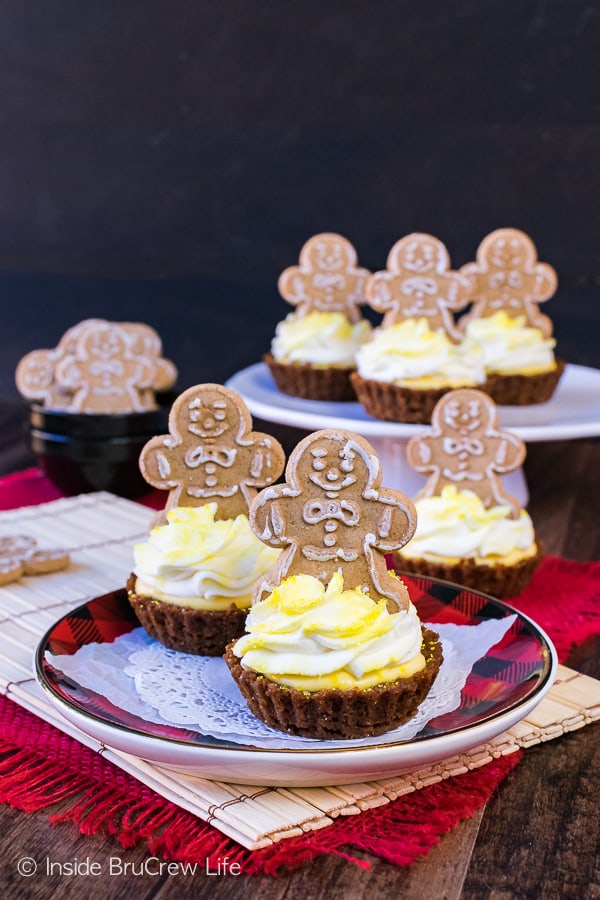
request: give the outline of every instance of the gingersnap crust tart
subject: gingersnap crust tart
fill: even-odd
[[[233,643],[226,648],[225,660],[241,692],[254,715],[269,726],[293,735],[324,740],[331,739],[353,739],[378,735],[400,726],[413,716],[431,688],[443,660],[442,647],[435,632],[423,628],[422,652],[427,665],[414,675],[364,689],[328,689],[310,692],[281,685],[252,670],[244,668],[233,651]]]
[[[395,569],[401,573],[434,578],[465,586],[500,599],[515,596],[525,588],[531,579],[543,556],[543,550],[538,546],[535,554],[524,558],[516,563],[505,565],[500,562],[486,564],[467,557],[456,562],[435,561],[430,559],[405,557],[398,554],[391,554]]]
[[[127,583],[128,599],[140,623],[150,636],[154,638],[168,648],[197,655],[216,656],[222,655],[224,645],[240,636],[243,632],[247,610],[238,608],[233,602],[227,610],[219,611],[194,609],[154,599],[150,597],[137,594],[135,590],[136,576],[132,572]]]
[[[277,387],[281,392],[292,396],[319,401],[346,402],[356,401],[356,396],[350,380],[350,375],[355,370],[351,367],[321,366],[317,367],[307,363],[285,363],[277,361],[271,353],[265,353],[262,360],[267,364]]]
[[[439,399],[452,389],[451,386],[433,389],[418,389],[364,378],[357,372],[350,374],[350,380],[358,400],[369,415],[382,420],[417,424],[426,424],[430,422],[432,413]]]
[[[527,375],[518,373],[512,374],[488,373],[486,380],[481,389],[487,393],[498,405],[526,405],[544,403],[551,399],[557,387],[566,365],[565,360],[556,360],[556,369],[532,375]]]

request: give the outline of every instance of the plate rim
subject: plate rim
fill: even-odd
[[[503,601],[481,592],[440,579],[412,574],[406,576],[423,582],[467,590],[504,611],[506,615],[515,615],[529,626],[539,644],[546,662],[545,669],[529,693],[499,712],[485,715],[475,723],[462,725],[441,733],[425,735],[408,740],[373,744],[367,747],[323,747],[321,741],[319,748],[268,748],[236,743],[223,738],[226,744],[215,745],[150,734],[124,724],[113,723],[90,712],[58,693],[44,671],[47,645],[52,633],[60,623],[70,616],[107,596],[126,595],[125,587],[92,598],[63,614],[48,628],[37,644],[34,656],[34,673],[37,681],[54,705],[69,721],[73,721],[65,710],[75,717],[75,724],[83,731],[78,719],[94,723],[103,731],[115,732],[163,748],[173,748],[176,753],[225,757],[233,761],[244,758],[249,762],[264,755],[273,759],[285,760],[292,755],[296,761],[332,759],[340,755],[351,755],[358,763],[364,757],[385,752],[400,753],[408,748],[430,748],[450,738],[471,735],[486,730],[494,723],[500,725],[507,718],[514,724],[524,718],[531,709],[538,704],[550,688],[556,676],[558,661],[556,649],[546,632],[529,616]],[[515,719],[515,714],[523,707],[528,707],[523,715]],[[104,738],[103,742],[110,746],[116,746]],[[500,734],[505,728],[498,728],[494,734]],[[140,758],[152,759],[141,754]]]
[[[378,420],[374,418],[358,419],[343,416],[342,412],[329,414],[312,407],[320,405],[320,401],[303,401],[299,398],[290,398],[295,405],[287,409],[282,406],[272,405],[245,392],[243,380],[259,372],[271,378],[267,365],[263,362],[256,362],[236,372],[226,380],[225,385],[240,393],[252,414],[267,421],[304,429],[328,427],[339,427],[350,428],[367,437],[382,437],[406,440],[423,429],[422,425]],[[571,439],[600,436],[600,417],[580,422],[570,422],[551,424],[518,425],[502,424],[503,428],[509,430],[525,441],[533,442]],[[576,364],[566,364],[564,377],[569,375],[597,379],[600,387],[600,369]],[[312,405],[306,410],[297,409],[304,402]],[[357,403],[350,403],[353,408],[361,406]],[[343,407],[347,405],[339,403],[334,406]],[[498,407],[502,410],[511,407]]]

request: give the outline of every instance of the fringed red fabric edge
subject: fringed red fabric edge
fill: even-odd
[[[215,865],[226,856],[248,875],[276,875],[280,870],[297,868],[324,854],[337,854],[366,869],[370,864],[353,856],[351,850],[363,850],[402,867],[429,852],[445,834],[484,805],[505,776],[519,762],[520,751],[471,772],[428,787],[357,816],[341,817],[328,828],[285,840],[258,851],[248,851],[210,825],[171,803],[76,741],[6,699],[0,697],[0,719],[3,737],[0,741],[0,801],[25,812],[48,811],[51,823],[73,822],[83,834],[110,834],[125,848],[144,842],[151,854],[183,862]],[[52,808],[60,803],[67,808],[52,814]]]

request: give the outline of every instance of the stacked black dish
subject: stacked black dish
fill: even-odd
[[[28,432],[30,445],[37,458],[39,466],[56,486],[67,495],[103,490],[125,497],[134,498],[148,492],[150,487],[140,474],[138,463],[140,452],[150,437],[168,432],[168,416],[173,400],[173,394],[157,397],[160,406],[156,409],[142,412],[107,414],[76,413],[49,409],[33,403],[28,408]]]

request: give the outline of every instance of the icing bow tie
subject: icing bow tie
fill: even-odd
[[[92,376],[113,375],[119,377],[123,371],[123,365],[121,361],[117,359],[112,360],[98,361],[92,361],[89,367],[89,371]]]
[[[482,442],[476,439],[470,438],[465,438],[461,440],[446,437],[443,441],[443,448],[446,453],[450,455],[456,455],[462,452],[468,453],[469,455],[480,456],[484,453],[484,446]]]
[[[228,468],[234,464],[236,453],[236,449],[209,449],[199,446],[188,451],[185,455],[185,462],[189,467],[194,468],[207,463],[213,463],[221,467]]]
[[[345,283],[344,277],[339,274],[318,273],[314,275],[313,283],[315,287],[320,287],[325,289],[333,287],[343,288]]]
[[[408,295],[419,294],[432,296],[437,294],[438,290],[436,282],[432,279],[424,277],[420,277],[416,276],[405,279],[402,283],[401,290],[403,294]]]
[[[303,518],[307,524],[316,524],[322,521],[330,519],[336,519],[350,526],[358,524],[360,517],[360,511],[356,505],[347,501],[328,500],[326,501],[310,500],[305,505],[303,511]]]

